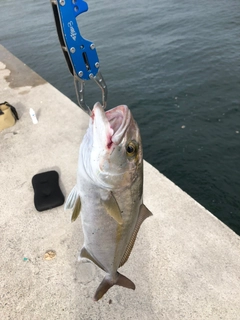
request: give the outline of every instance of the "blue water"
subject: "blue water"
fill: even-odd
[[[104,0],[88,0],[90,10],[77,18],[83,36],[95,42],[100,59],[101,70],[108,85],[109,91],[108,107],[112,107],[121,104],[127,104],[131,109],[141,129],[144,148],[144,157],[148,161],[240,235],[240,172],[239,167],[240,145],[240,2],[236,0],[156,0],[148,1],[124,0],[116,2]],[[0,42],[4,46],[67,96],[76,101],[72,78],[69,72],[60,48],[49,1],[40,0],[32,2],[23,0],[19,3],[12,0],[0,0]],[[100,99],[100,93],[91,84],[87,84],[87,102],[91,104]],[[156,195],[162,190],[156,190]]]

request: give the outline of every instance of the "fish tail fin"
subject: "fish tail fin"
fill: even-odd
[[[118,275],[117,282],[114,284],[130,289],[135,290],[135,284],[129,279],[125,276],[119,273],[116,274]]]
[[[97,289],[95,294],[94,296],[94,300],[97,301],[102,298],[102,297],[113,285],[117,285],[134,290],[135,290],[135,284],[129,279],[123,275],[117,272],[117,276],[115,280],[114,280],[107,275],[105,277],[102,281]]]
[[[75,185],[74,188],[73,188],[68,196],[66,201],[64,205],[64,210],[71,209],[73,208],[77,199],[78,195],[77,191],[77,187]]]

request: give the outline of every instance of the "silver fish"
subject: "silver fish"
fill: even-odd
[[[69,195],[65,205],[65,209],[73,209],[72,221],[76,220],[80,212],[84,237],[84,243],[80,254],[81,258],[90,260],[107,273],[105,277],[97,289],[94,298],[97,302],[114,284],[135,290],[135,285],[131,280],[116,271],[127,261],[133,247],[139,229],[143,221],[152,214],[145,206],[142,199],[143,189],[143,163],[141,139],[139,129],[127,106],[121,105],[105,112],[100,103],[96,103],[93,109],[88,128],[80,147],[77,179],[77,183]]]

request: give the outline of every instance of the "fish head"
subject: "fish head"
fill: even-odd
[[[105,112],[101,104],[97,102],[94,106],[90,120],[89,127],[89,138],[91,149],[89,152],[89,158],[88,162],[91,167],[89,171],[93,179],[98,181],[99,186],[108,188],[121,187],[133,181],[137,176],[142,175],[142,147],[140,133],[138,126],[133,117],[129,109],[126,105],[120,105],[112,109]]]

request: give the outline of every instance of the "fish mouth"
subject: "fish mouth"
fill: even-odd
[[[107,145],[109,149],[113,143],[116,145],[120,144],[123,138],[125,133],[129,126],[131,119],[131,113],[126,105],[120,105],[116,107],[105,112],[101,104],[98,101],[94,106],[92,113],[93,122],[98,123],[98,127],[104,128],[107,139]],[[100,124],[101,121],[101,126]]]

